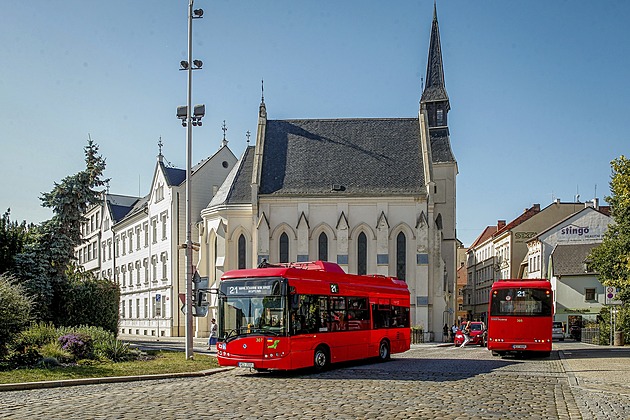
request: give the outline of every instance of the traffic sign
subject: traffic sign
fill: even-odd
[[[619,294],[620,289],[613,286],[606,286],[605,289],[605,304],[610,305],[621,305],[623,302],[617,299],[618,292]]]

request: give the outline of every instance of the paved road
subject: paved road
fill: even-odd
[[[204,418],[245,419],[269,418],[284,419],[432,419],[439,418],[462,419],[482,418],[495,419],[521,418],[544,419],[630,419],[630,387],[624,379],[630,375],[630,349],[601,348],[568,342],[555,344],[556,351],[547,359],[494,358],[486,349],[477,347],[460,348],[420,345],[386,363],[361,363],[347,364],[319,374],[305,372],[258,374],[242,369],[235,369],[207,377],[81,386],[0,393],[0,418],[19,419],[27,418],[68,419],[200,419]]]

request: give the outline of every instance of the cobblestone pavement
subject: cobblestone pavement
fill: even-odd
[[[187,378],[17,391],[0,392],[0,419],[142,419],[149,418],[172,419],[200,419],[204,418],[243,419],[271,418],[280,419],[484,419],[619,419],[630,418],[629,398],[630,388],[623,379],[630,373],[630,349],[618,352],[611,348],[606,352],[597,353],[583,345],[562,343],[549,359],[494,358],[486,349],[478,347],[458,348],[420,345],[386,363],[363,362],[341,365],[323,373],[299,372],[258,374],[241,368],[205,377]]]

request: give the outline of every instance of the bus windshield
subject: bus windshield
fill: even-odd
[[[285,282],[278,278],[271,279],[256,279],[255,281],[244,279],[221,282],[220,304],[222,316],[219,320],[219,337],[227,340],[233,337],[252,334],[286,335],[287,327],[286,311]]]
[[[551,295],[548,290],[540,289],[532,289],[524,288],[522,289],[511,288],[493,290],[491,298],[490,316],[552,316],[552,302]]]

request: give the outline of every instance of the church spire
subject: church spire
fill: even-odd
[[[436,3],[434,2],[433,18],[432,25],[428,58],[426,77],[424,90],[422,94],[421,102],[425,102],[446,101],[448,104],[448,96],[445,88],[443,64],[442,57],[437,12]]]

